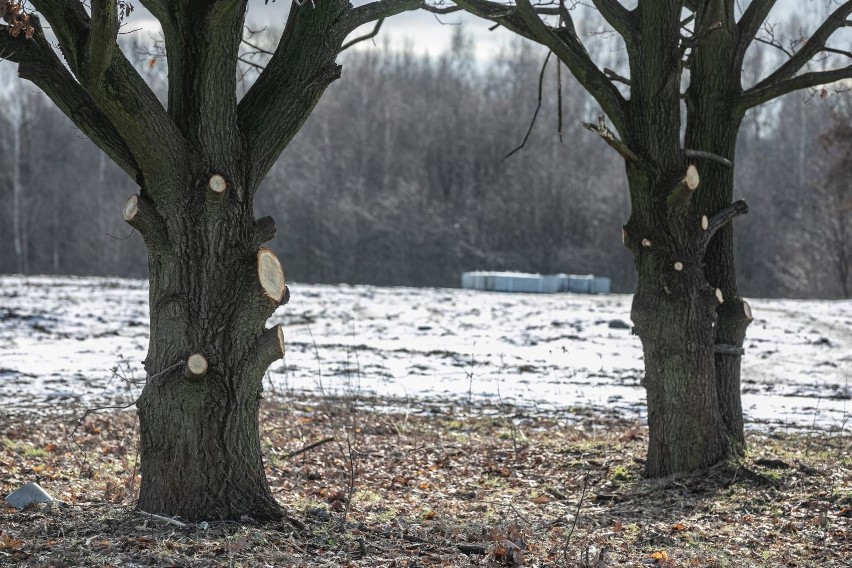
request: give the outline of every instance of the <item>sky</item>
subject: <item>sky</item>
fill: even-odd
[[[416,53],[440,54],[446,51],[457,25],[461,25],[466,33],[473,41],[477,59],[481,61],[488,59],[513,38],[513,34],[500,27],[492,32],[488,29],[493,23],[462,13],[439,16],[420,11],[414,11],[395,16],[385,22],[378,37],[374,40],[377,45],[386,40],[399,47],[406,41],[412,45]],[[262,0],[250,0],[247,22],[252,26],[283,25],[286,20],[291,1],[281,0],[266,3]],[[779,0],[770,17],[775,20],[784,20],[804,2],[809,5],[808,14],[817,14],[831,4],[831,0]],[[127,23],[127,29],[143,28],[149,30],[158,28],[157,22],[138,2],[134,2],[135,11]],[[370,49],[370,42],[362,42],[357,49]],[[368,26],[352,35],[361,35],[372,27]],[[366,0],[354,0],[355,6],[365,4]],[[622,2],[627,6],[635,5],[635,1]],[[741,5],[747,6],[748,2],[742,0]]]

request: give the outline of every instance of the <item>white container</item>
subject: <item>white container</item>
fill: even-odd
[[[465,289],[518,293],[549,293],[568,292],[590,294],[610,293],[610,279],[606,277],[596,277],[592,275],[571,275],[562,273],[553,275],[545,275],[515,272],[497,272],[476,271],[462,273],[461,287]]]

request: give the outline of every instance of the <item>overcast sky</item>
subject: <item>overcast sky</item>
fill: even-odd
[[[512,38],[512,34],[501,28],[489,32],[490,22],[460,13],[437,17],[430,13],[415,11],[396,16],[386,21],[376,42],[390,41],[392,45],[399,45],[408,40],[417,53],[442,53],[449,44],[456,25],[462,25],[467,35],[473,39],[478,60],[488,59],[490,55]],[[290,0],[279,0],[265,4],[264,0],[251,0],[247,21],[253,26],[284,26],[290,6]],[[785,20],[796,7],[806,3],[809,8],[804,16],[818,17],[830,4],[832,0],[779,0],[769,19],[777,21]],[[127,23],[127,29],[140,28],[157,29],[157,22],[138,2],[134,2],[135,12]],[[363,49],[371,47],[367,41],[357,47]],[[365,4],[366,0],[355,0],[354,5]],[[582,8],[578,8],[578,16],[582,19]],[[624,5],[631,6],[631,1],[624,1]],[[740,4],[745,6],[749,3],[744,0]]]

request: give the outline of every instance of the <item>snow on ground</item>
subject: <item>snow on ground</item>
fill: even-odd
[[[566,416],[589,407],[630,418],[643,416],[644,391],[639,384],[643,365],[640,341],[623,324],[629,322],[631,296],[540,295],[510,294],[450,289],[395,288],[293,284],[290,303],[278,311],[269,323],[284,323],[288,354],[270,368],[268,388],[283,392],[392,397],[412,407],[431,401],[513,403],[543,410],[560,409]],[[0,276],[0,402],[9,408],[71,397],[88,405],[133,399],[145,377],[141,364],[146,352],[148,328],[147,282],[123,279],[26,277]],[[748,423],[776,427],[843,427],[852,409],[852,301],[751,300],[756,319],[748,334],[743,371],[743,403]],[[137,381],[128,391],[128,381]]]

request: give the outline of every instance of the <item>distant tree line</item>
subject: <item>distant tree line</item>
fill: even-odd
[[[271,245],[282,260],[290,281],[457,287],[461,271],[477,269],[588,273],[610,276],[616,291],[631,292],[635,284],[631,255],[621,244],[621,227],[628,217],[627,191],[618,157],[579,125],[597,115],[596,106],[564,71],[558,84],[555,60],[540,75],[546,52],[522,41],[509,43],[489,61],[476,63],[469,39],[459,30],[446,54],[431,58],[385,45],[344,53],[344,78],[332,85],[305,126],[263,183],[277,190],[259,192],[257,207],[277,218],[278,234]],[[749,215],[735,221],[741,290],[748,296],[836,298],[852,296],[852,198],[844,172],[849,172],[852,116],[846,95],[793,95],[747,116],[738,145],[737,193],[752,205]],[[120,216],[124,199],[135,191],[131,182],[43,97],[15,78],[11,68],[0,66],[0,236],[0,273],[146,276],[145,249]],[[154,87],[164,84],[163,65],[135,45],[125,47],[137,55],[140,71]],[[504,159],[523,139],[537,106],[541,75],[541,109],[523,149]],[[758,70],[761,61],[751,57],[745,64]],[[561,144],[552,144],[558,133],[561,106]],[[94,199],[74,199],[81,190]],[[619,53],[612,53],[613,67],[617,69]]]

